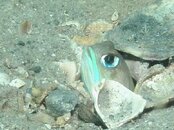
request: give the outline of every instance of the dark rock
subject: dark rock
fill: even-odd
[[[55,117],[61,116],[64,115],[64,114],[72,111],[78,103],[79,100],[78,95],[76,91],[62,89],[58,89],[56,90],[51,92],[45,100],[46,104],[46,107],[49,114]]]
[[[25,46],[25,42],[21,41],[18,41],[17,45],[24,46]]]
[[[39,66],[35,66],[30,69],[36,73],[40,73],[41,71],[41,67]]]

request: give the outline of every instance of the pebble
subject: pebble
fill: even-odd
[[[41,71],[41,67],[39,66],[35,66],[30,69],[36,73],[40,73]]]
[[[18,41],[17,45],[24,46],[25,46],[25,42],[21,41]]]
[[[48,96],[46,97],[45,101],[47,110],[49,114],[55,117],[58,117],[70,112],[74,109],[78,102],[79,101],[77,92],[76,91],[61,89],[57,89],[57,90],[50,92]]]
[[[5,73],[0,73],[0,85],[4,86],[9,84],[10,82],[10,77]]]

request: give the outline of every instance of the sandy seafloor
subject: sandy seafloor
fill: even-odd
[[[55,80],[63,84],[65,81],[65,76],[57,67],[54,63],[64,59],[76,61],[76,57],[74,52],[71,47],[71,43],[67,37],[71,38],[80,33],[77,28],[78,24],[82,25],[91,23],[100,19],[109,22],[114,11],[117,10],[119,14],[119,20],[122,20],[133,11],[143,7],[148,4],[149,4],[156,0],[81,0],[0,0],[0,73],[6,73],[11,79],[18,78],[22,79],[28,84],[19,90],[13,87],[6,85],[0,86],[0,130],[45,130],[50,129],[40,122],[29,120],[28,119],[25,112],[19,112],[17,95],[24,92],[28,86],[34,79],[36,86],[47,86],[51,84],[54,84]],[[144,114],[135,120],[124,125],[117,130],[174,130],[174,107],[169,107],[169,108],[154,110]],[[74,121],[76,125],[70,123],[68,127],[62,128],[54,128],[57,129],[71,129],[69,130],[77,129],[86,130],[101,129],[94,125],[85,123],[81,121]],[[21,24],[27,20],[32,26],[31,30],[21,30]],[[19,74],[15,69],[21,67],[28,72],[30,76],[26,79],[24,74]],[[32,69],[38,66],[42,69],[38,72],[33,74]],[[64,24],[68,22],[77,24],[75,25]],[[4,102],[7,102],[4,109]]]

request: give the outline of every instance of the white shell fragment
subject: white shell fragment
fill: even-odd
[[[117,21],[119,17],[118,12],[119,11],[115,10],[111,17],[111,19],[114,23],[115,22]]]
[[[98,102],[94,103],[96,104],[94,105],[97,113],[109,129],[114,129],[122,125],[127,122],[136,117],[141,113],[142,113],[146,104],[146,102],[141,96],[134,93],[118,82],[111,80],[106,80],[98,96]]]
[[[135,90],[135,92],[141,95],[142,95],[143,98],[147,100],[147,104],[146,108],[157,107],[165,107],[166,104],[174,99],[174,64],[169,67],[165,69],[159,69],[161,68],[157,65],[156,65],[151,68],[150,69],[146,76],[137,83]],[[152,76],[151,72],[155,73]],[[156,69],[156,74],[155,72]]]
[[[9,85],[13,87],[20,88],[24,86],[25,84],[26,83],[22,80],[17,78],[17,79],[12,80],[9,84]]]

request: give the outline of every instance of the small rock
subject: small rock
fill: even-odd
[[[166,68],[161,65],[157,65],[159,64],[152,66],[148,71],[137,83],[135,90],[136,93],[139,94],[147,101],[146,108],[162,108],[166,107],[167,104],[173,102],[174,100],[174,64]]]
[[[129,60],[125,60],[126,64],[127,64],[130,71],[132,77],[137,81],[148,71],[149,63],[148,62],[144,62],[142,63],[141,61]]]
[[[31,90],[31,95],[34,97],[40,97],[42,94],[43,93],[41,89],[40,88],[32,87]]]
[[[0,73],[0,85],[4,86],[9,84],[10,82],[10,77],[5,73]]]
[[[56,90],[51,92],[45,100],[46,104],[46,106],[48,113],[55,117],[61,116],[65,114],[70,112],[70,111],[74,110],[74,109],[77,104],[79,99],[78,100],[78,95],[75,91],[62,89],[58,89]]]
[[[32,25],[31,21],[26,20],[22,22],[20,26],[20,30],[21,34],[27,34],[31,33]]]
[[[29,75],[27,71],[22,67],[18,67],[16,70],[15,68],[16,72],[17,72],[23,76],[24,77],[28,77]]]
[[[25,42],[21,41],[18,41],[17,45],[24,46],[25,46]]]
[[[40,73],[41,71],[41,67],[40,66],[37,66],[33,67],[30,69],[36,73]]]
[[[24,86],[25,84],[26,83],[22,80],[20,79],[15,79],[13,80],[8,84],[13,87],[20,88]]]

